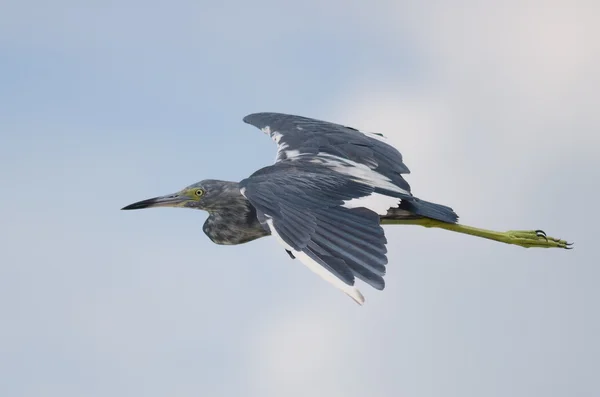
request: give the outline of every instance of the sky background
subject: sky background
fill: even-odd
[[[5,1],[0,1],[0,365],[0,396],[81,396],[371,396],[512,396],[600,396],[600,304],[598,238],[600,179],[600,34],[598,1],[360,1],[175,1]],[[135,201],[174,191],[205,178],[240,180],[274,160],[276,147],[264,134],[240,121],[247,113],[275,110],[328,120],[387,135],[399,149],[412,173],[407,178],[416,196],[452,206],[465,224],[496,229],[544,229],[549,235],[575,241],[575,251],[526,249],[444,231],[412,227],[386,227],[390,257],[384,292],[362,286],[367,302],[362,308],[287,255],[272,237],[234,247],[214,246],[201,231],[206,213],[171,209],[124,212],[118,209]]]

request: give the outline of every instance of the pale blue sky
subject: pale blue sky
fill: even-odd
[[[594,18],[600,11],[596,2],[514,1],[483,7],[470,2],[308,1],[293,5],[274,1],[182,2],[158,5],[140,1],[43,2],[39,1],[4,1],[0,6],[0,291],[0,395],[5,396],[346,396],[599,396],[600,334],[597,242],[599,171],[600,32]],[[215,246],[202,234],[203,212],[167,209],[123,212],[118,208],[138,200],[174,191],[205,178],[239,180],[275,159],[275,145],[259,131],[242,123],[242,116],[257,111],[280,111],[329,120],[388,135],[402,152],[412,174],[407,178],[417,196],[452,206],[465,224],[500,229],[544,228],[550,235],[576,241],[575,251],[527,250],[441,231],[406,227],[387,227],[389,259],[386,291],[361,287],[368,302],[361,308],[285,253],[273,238],[234,247]]]

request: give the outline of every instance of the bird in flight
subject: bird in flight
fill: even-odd
[[[202,230],[214,243],[228,245],[240,244],[271,235],[275,237],[292,259],[297,259],[324,279],[362,305],[365,299],[354,282],[359,279],[378,290],[384,290],[387,259],[386,238],[382,225],[415,225],[438,228],[520,246],[571,249],[572,244],[560,239],[549,237],[542,230],[498,232],[459,224],[457,215],[452,208],[416,198],[402,175],[410,173],[399,151],[381,134],[360,131],[352,127],[295,115],[265,112],[247,115],[242,121],[263,131],[278,145],[274,164],[260,169],[240,182],[207,179],[187,187],[176,193],[140,201],[122,208],[128,210],[156,207],[180,207],[204,210],[209,213]]]

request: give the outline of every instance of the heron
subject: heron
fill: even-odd
[[[543,230],[513,230],[501,232],[464,225],[458,222],[458,216],[452,208],[417,198],[403,176],[410,173],[400,152],[383,134],[363,131],[346,125],[296,115],[270,112],[251,113],[243,118],[244,122],[261,130],[278,145],[274,163],[259,170],[239,182],[208,179],[195,183],[175,193],[135,202],[121,209],[131,210],[155,207],[173,207],[205,210],[208,214],[202,230],[213,243],[224,245],[243,244],[267,236],[274,236],[291,259],[296,259],[361,305],[366,301],[356,283],[357,279],[378,290],[384,290],[387,263],[387,241],[382,225],[417,225],[429,228],[438,228],[527,248],[534,247],[572,249],[572,243],[546,235]]]

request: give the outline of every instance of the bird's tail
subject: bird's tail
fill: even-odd
[[[397,209],[391,209],[385,217],[388,219],[400,219],[423,218],[421,217],[429,218],[449,223],[456,223],[458,220],[458,216],[452,208],[439,204],[433,203],[419,199],[415,197],[412,201],[403,200]]]

